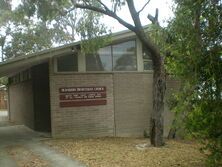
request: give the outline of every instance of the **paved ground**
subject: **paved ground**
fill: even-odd
[[[8,112],[6,111],[0,111],[0,122],[6,122],[8,119]]]
[[[44,144],[40,141],[45,139],[50,136],[48,136],[44,134],[37,133],[22,125],[13,125],[13,126],[6,123],[1,123],[0,126],[0,167],[18,167],[18,162],[20,159],[24,161],[26,157],[22,157],[18,155],[9,154],[8,149],[8,148],[13,149],[13,147],[23,147],[27,150],[30,150],[30,152],[43,160],[47,162],[47,167],[83,167],[85,166],[76,161],[68,157],[61,153],[57,152],[48,146]]]
[[[5,110],[0,110],[0,117],[4,116],[8,116],[8,112]]]

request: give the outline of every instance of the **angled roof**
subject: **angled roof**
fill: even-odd
[[[72,52],[73,47],[77,46],[81,44],[81,41],[77,41],[79,42],[76,42],[53,48],[48,49],[38,52],[22,56],[16,57],[0,63],[0,77],[7,76],[11,75],[18,72],[19,71],[26,69],[35,65],[40,64],[44,62],[48,62],[52,57],[66,54]],[[122,39],[129,38],[134,36],[136,35],[132,32],[128,30],[124,30],[126,31],[123,31],[115,33],[112,34],[112,41],[118,41]]]

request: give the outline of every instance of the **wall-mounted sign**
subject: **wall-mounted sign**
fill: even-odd
[[[106,95],[106,88],[105,86],[99,87],[67,87],[59,88],[59,93],[60,93],[59,97],[60,101],[60,107],[71,107],[86,106],[105,105],[107,104]]]
[[[60,96],[60,100],[72,100],[87,99],[95,99],[106,98],[106,93],[104,92],[95,92],[87,93],[83,92],[85,93],[78,93],[62,94]]]
[[[68,87],[60,88],[59,91],[61,93],[68,93],[83,92],[106,92],[106,87],[102,86],[104,87]]]

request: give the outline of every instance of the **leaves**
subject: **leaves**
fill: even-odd
[[[220,143],[222,142],[222,125],[221,121],[222,117],[222,70],[222,61],[221,57],[222,45],[222,25],[221,21],[222,15],[221,8],[222,10],[222,5],[221,1],[214,1],[202,0],[198,1],[190,0],[176,0],[175,19],[172,20],[169,25],[168,30],[171,37],[171,42],[169,45],[171,52],[171,56],[167,58],[167,69],[182,80],[182,86],[179,94],[176,94],[180,98],[175,98],[172,104],[172,110],[186,116],[184,117],[186,129],[194,136],[204,141],[205,147],[204,147],[207,151],[209,166],[220,166],[222,157],[222,147]]]
[[[51,42],[51,31],[47,29],[47,27],[43,24],[45,23],[39,23],[39,25],[32,25],[32,28],[31,26],[25,30],[22,31],[24,32],[19,31],[11,33],[11,36],[12,38],[10,42],[7,46],[5,50],[6,52],[6,56],[10,57],[13,56],[17,56],[24,55],[30,53],[31,53],[45,49],[51,47],[52,43]]]
[[[132,167],[179,167],[177,166],[185,167],[189,167],[193,166],[198,167],[202,167],[203,165],[204,156],[199,152],[199,145],[195,143],[187,143],[180,141],[167,141],[165,146],[161,148],[150,147],[150,145],[146,139],[142,138],[134,139],[136,138],[99,138],[97,139],[83,139],[75,140],[69,139],[53,140],[45,141],[46,144],[59,151],[82,162],[88,166],[93,167]]]
[[[14,10],[6,10],[4,14],[0,16],[0,29],[3,31],[0,31],[0,40],[2,49],[2,53],[6,59],[13,56],[18,56],[35,52],[52,47],[54,44],[58,45],[70,43],[80,39],[84,40],[89,39],[95,39],[98,44],[97,46],[94,42],[83,42],[83,45],[88,47],[82,47],[84,48],[90,48],[97,49],[103,45],[101,44],[107,40],[101,39],[100,41],[99,37],[109,32],[107,27],[103,24],[100,23],[101,14],[90,11],[83,10],[77,9],[73,9],[73,5],[71,1],[65,0],[54,1],[54,0],[49,1],[43,0],[44,1],[32,0],[23,0],[21,4]],[[84,1],[84,3],[92,3],[95,5],[102,5],[96,1]],[[90,43],[95,45],[89,46]]]

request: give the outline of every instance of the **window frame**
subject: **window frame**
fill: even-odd
[[[87,73],[110,73],[121,72],[119,73],[124,72],[138,72],[138,59],[137,48],[138,50],[137,43],[137,39],[135,38],[129,38],[131,39],[127,39],[116,42],[114,42],[110,44],[103,47],[103,48],[107,47],[111,47],[111,58],[112,70],[110,71],[97,71],[91,70],[93,71],[88,71],[86,70]],[[135,44],[135,56],[136,60],[135,64],[136,66],[136,70],[128,71],[130,70],[114,70],[113,63],[114,65],[113,50],[113,46],[116,45],[128,42],[131,42],[132,40]],[[86,64],[86,60],[85,62],[85,66],[87,66]],[[87,67],[86,68],[87,70]]]
[[[54,57],[53,61],[54,67],[54,72],[56,73],[63,74],[66,73],[64,74],[69,73],[78,73],[79,71],[79,53],[70,52],[72,53],[68,53]],[[58,58],[60,58],[64,56],[67,56],[70,55],[76,56],[77,60],[77,70],[75,71],[58,71]]]
[[[87,56],[89,55],[85,55],[85,72],[89,73],[92,72],[96,72],[97,74],[97,72],[101,73],[99,72],[104,73],[108,73],[113,71],[113,67],[112,56],[112,49],[111,45],[107,45],[99,49],[107,48],[110,47],[111,59],[111,71],[101,70],[96,70],[98,71],[95,70],[87,71]]]
[[[153,72],[153,63],[151,58],[145,58],[144,54],[145,48],[144,50],[144,46],[142,46],[142,52],[143,66],[143,71],[146,72]],[[145,66],[145,62],[151,62],[152,64],[152,69],[147,69],[146,71]],[[148,56],[150,57],[149,54]]]
[[[127,38],[119,40],[117,40],[109,44],[104,46],[105,47],[122,43],[130,41],[134,41],[135,43],[136,64],[136,70],[134,71],[113,71],[113,67],[112,68],[112,71],[87,71],[86,68],[86,55],[82,52],[80,50],[77,52],[76,53],[72,52],[67,52],[66,54],[58,55],[53,58],[51,62],[52,63],[52,67],[53,73],[58,74],[84,74],[88,73],[95,74],[104,74],[123,73],[148,73],[153,72],[153,70],[144,70],[144,64],[143,51],[143,47],[141,42],[138,38],[134,36],[134,37]],[[59,72],[57,69],[57,58],[63,56],[67,54],[72,54],[77,54],[78,69],[77,71],[73,71]],[[112,61],[112,66],[113,66],[113,60]],[[111,51],[112,53],[114,52],[112,51]],[[111,49],[113,48],[112,46]]]

